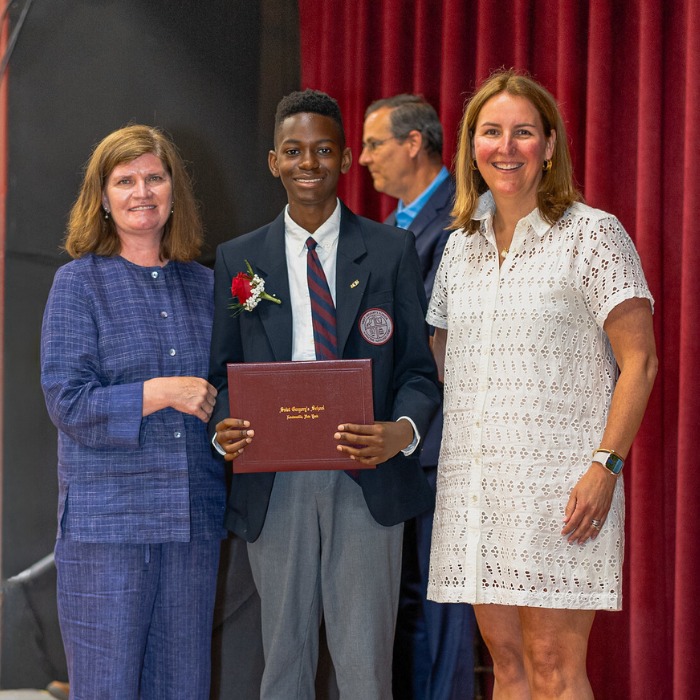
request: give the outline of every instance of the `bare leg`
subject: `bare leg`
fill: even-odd
[[[589,634],[596,611],[535,608],[518,608],[520,618],[525,668],[529,681],[533,700],[593,700],[593,694],[586,672],[586,657]]]
[[[518,607],[489,604],[473,605],[482,637],[488,648],[494,663],[494,700],[530,700],[530,692],[523,659],[522,633]]]

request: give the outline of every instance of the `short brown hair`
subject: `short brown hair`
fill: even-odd
[[[460,128],[457,153],[455,158],[456,192],[455,203],[452,213],[454,227],[473,232],[479,229],[479,222],[472,219],[478,203],[478,197],[487,190],[487,186],[479,171],[472,169],[472,143],[479,114],[485,103],[493,97],[503,92],[528,99],[540,115],[546,137],[550,137],[552,130],[557,131],[551,169],[545,172],[539,184],[537,194],[537,205],[542,217],[551,224],[555,223],[573,202],[582,200],[581,194],[574,185],[572,165],[563,121],[555,99],[547,90],[528,75],[510,69],[496,71],[482,83],[466,105]]]
[[[424,147],[428,154],[441,158],[443,149],[443,130],[436,111],[421,95],[404,93],[372,102],[365,111],[365,119],[371,114],[383,108],[391,110],[389,117],[392,135],[402,143],[408,137],[411,131],[415,130],[421,133]]]
[[[173,212],[166,223],[160,245],[160,253],[162,260],[191,261],[199,255],[203,239],[203,229],[197,205],[194,198],[191,181],[183,162],[172,140],[156,127],[141,125],[130,125],[110,133],[94,149],[85,167],[83,180],[78,197],[71,210],[64,247],[74,259],[89,253],[106,256],[119,255],[121,248],[121,243],[111,217],[105,219],[102,207],[102,195],[107,180],[114,168],[149,153],[159,158],[170,175],[172,183]]]

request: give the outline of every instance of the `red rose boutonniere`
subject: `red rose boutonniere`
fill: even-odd
[[[272,295],[265,292],[265,283],[263,279],[255,274],[249,262],[245,260],[247,272],[240,272],[233,278],[231,288],[231,294],[234,299],[233,303],[228,307],[234,311],[234,317],[243,311],[252,311],[258,304],[260,300],[266,300],[277,304],[281,304],[281,300]]]

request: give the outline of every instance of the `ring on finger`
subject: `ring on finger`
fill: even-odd
[[[594,529],[600,531],[602,527],[602,521],[598,519],[592,519],[591,521],[591,525],[592,525]]]

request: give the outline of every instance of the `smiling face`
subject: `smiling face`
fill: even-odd
[[[489,99],[483,106],[478,116],[473,138],[473,154],[482,177],[491,191],[497,206],[514,206],[524,216],[537,206],[537,189],[542,176],[543,161],[552,157],[556,136],[554,129],[549,136],[545,136],[541,117],[532,103],[525,97],[514,96],[506,92],[502,92]]]
[[[345,147],[341,131],[337,123],[330,117],[314,113],[304,112],[289,116],[281,122],[275,135],[275,149],[269,152],[268,163],[273,176],[280,178],[288,196],[290,217],[311,232],[331,215],[336,207],[337,185],[340,174],[348,171],[352,161],[350,149]]]
[[[137,238],[144,241],[149,237],[159,244],[165,224],[169,217],[173,205],[171,177],[161,160],[153,153],[147,153],[131,161],[116,166],[108,176],[103,190],[102,201],[103,206],[113,219],[117,234],[123,243]]]

